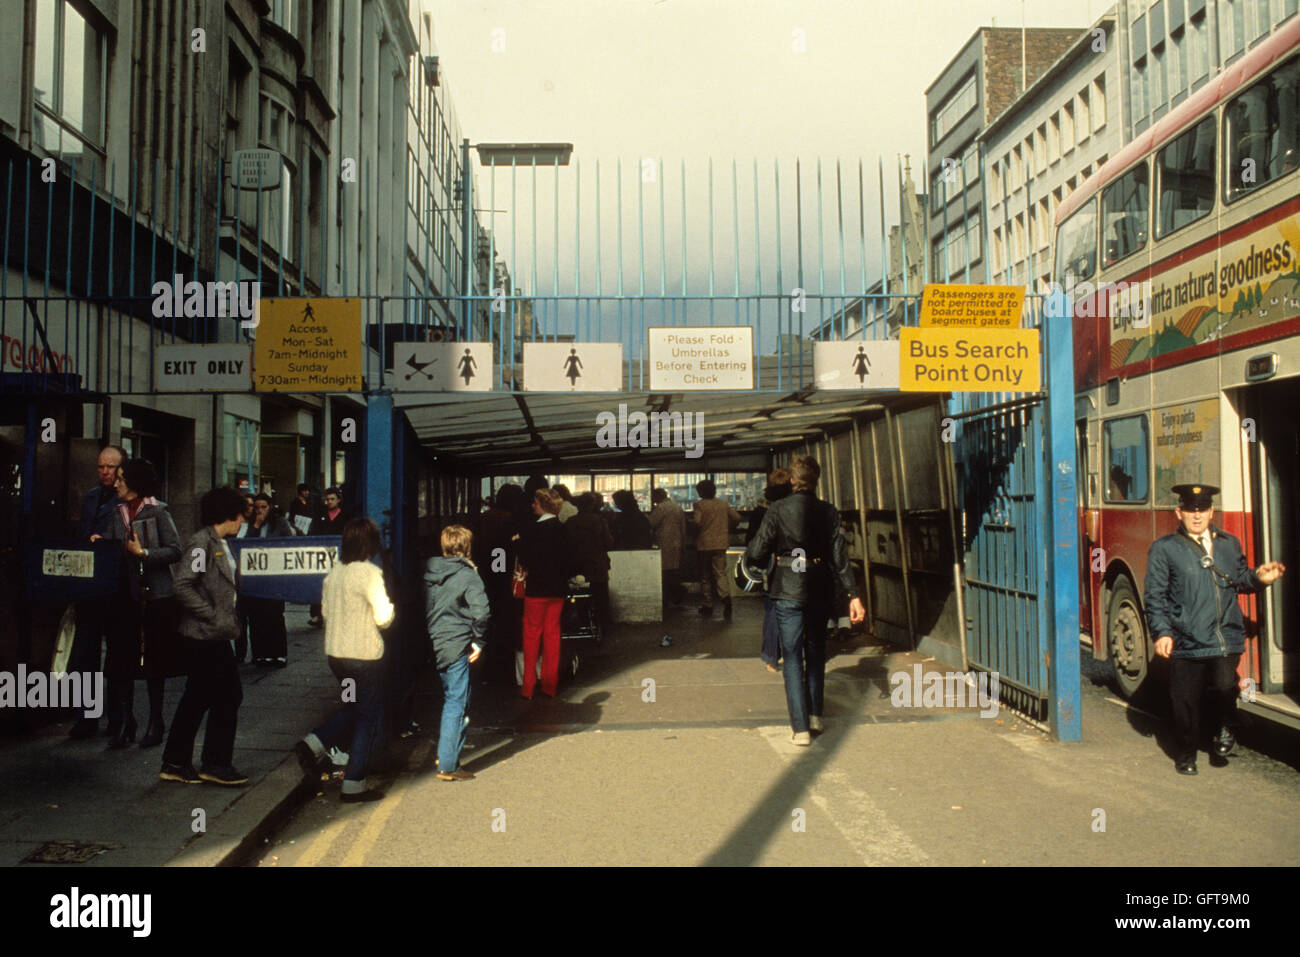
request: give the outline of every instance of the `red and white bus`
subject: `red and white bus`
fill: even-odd
[[[1263,593],[1240,598],[1248,633],[1241,669],[1244,708],[1300,728],[1300,509],[1300,139],[1300,19],[1279,30],[1121,150],[1058,207],[1055,230],[1054,278],[1073,298],[1082,585],[1081,628],[1097,659],[1111,659],[1121,692],[1130,696],[1146,681],[1154,653],[1142,602],[1147,550],[1154,539],[1175,530],[1173,484],[1198,483],[1221,487],[1214,523],[1241,540],[1251,567],[1271,558],[1288,565],[1288,574]]]

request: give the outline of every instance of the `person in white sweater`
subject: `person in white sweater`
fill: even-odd
[[[369,560],[379,555],[381,542],[379,528],[368,518],[351,519],[343,528],[339,562],[323,580],[321,608],[325,624],[325,650],[331,670],[344,688],[344,706],[294,748],[306,774],[314,777],[329,765],[329,749],[350,744],[340,799],[345,803],[375,801],[385,796],[382,791],[368,787],[366,779],[367,767],[379,733],[383,709],[382,680],[383,635],[379,632],[393,621],[395,609],[385,589],[381,570]]]

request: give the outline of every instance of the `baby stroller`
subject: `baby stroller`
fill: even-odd
[[[561,616],[561,658],[560,675],[561,681],[576,675],[581,663],[582,656],[591,643],[599,643],[602,637],[595,603],[589,582],[570,580],[567,594]],[[516,684],[522,685],[523,671],[523,654],[520,650],[516,655]],[[539,655],[537,666],[537,676],[540,681],[541,674],[541,659]]]

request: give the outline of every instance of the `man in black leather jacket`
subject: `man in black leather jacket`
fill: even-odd
[[[756,534],[747,547],[744,559],[751,567],[764,568],[775,555],[768,591],[780,639],[788,710],[793,732],[792,743],[803,747],[811,743],[810,731],[823,731],[822,715],[824,683],[826,624],[833,606],[850,596],[850,618],[855,624],[865,619],[865,608],[856,596],[838,511],[831,503],[818,500],[814,491],[820,476],[820,466],[812,457],[796,457],[791,468],[792,494],[770,505]]]

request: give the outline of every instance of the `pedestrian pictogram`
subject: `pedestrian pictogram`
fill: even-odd
[[[571,348],[569,356],[565,361],[565,376],[570,379],[571,386],[576,386],[577,379],[582,376],[580,370],[582,364],[576,353],[576,349]]]
[[[458,363],[459,374],[464,378],[465,386],[468,387],[474,375],[474,369],[476,364],[470,349],[466,348]]]
[[[863,384],[870,369],[870,362],[864,351],[864,347],[859,345],[857,353],[853,360],[853,372],[858,378],[860,385]]]
[[[818,390],[878,389],[897,389],[899,384],[899,342],[895,340],[851,340],[846,341],[814,343],[814,380]]]
[[[523,388],[528,391],[563,392],[616,392],[622,390],[624,374],[621,343],[564,342],[525,342],[523,351],[524,365]]]

